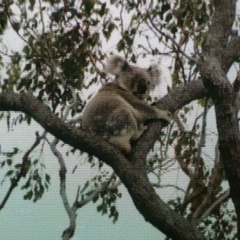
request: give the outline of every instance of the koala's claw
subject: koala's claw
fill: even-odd
[[[168,111],[164,110],[158,110],[158,115],[159,119],[162,119],[168,122],[170,122],[172,118],[172,114]]]
[[[168,111],[166,111],[167,118],[164,120],[168,120],[166,121],[170,122],[172,118],[172,114]]]

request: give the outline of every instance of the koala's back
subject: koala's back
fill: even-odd
[[[138,126],[137,125],[135,114],[135,109],[121,96],[120,92],[125,90],[120,90],[117,85],[112,84],[108,84],[101,89],[93,98],[86,107],[84,111],[82,123],[83,129],[89,130],[95,132],[97,135],[102,136],[107,138],[113,136],[117,136],[129,134],[137,130]]]
[[[108,62],[105,67],[106,72],[109,73],[114,74],[116,77],[114,81],[102,87],[92,100],[88,103],[84,110],[82,124],[83,129],[94,132],[96,134],[109,142],[125,154],[128,154],[131,150],[131,143],[139,138],[148,127],[144,124],[149,120],[158,120],[158,119],[170,121],[170,112],[160,110],[150,105],[145,102],[149,94],[149,92],[155,88],[158,82],[159,76],[159,72],[156,67],[151,67],[147,69],[131,65],[124,59],[118,56],[113,56]]]

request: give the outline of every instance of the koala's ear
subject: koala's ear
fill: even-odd
[[[150,76],[151,80],[150,85],[151,90],[153,90],[160,82],[160,75],[161,73],[159,68],[157,64],[153,64],[155,65],[151,65],[148,69],[147,71]]]
[[[107,62],[104,67],[105,72],[108,73],[116,75],[118,75],[122,72],[127,70],[129,67],[129,65],[127,61],[126,60],[119,56],[114,55],[109,58],[108,58]]]

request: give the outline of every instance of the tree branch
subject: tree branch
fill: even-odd
[[[87,197],[83,199],[79,200],[77,198],[74,204],[77,208],[81,208],[94,199],[98,194],[103,192],[107,190],[108,188],[112,188],[113,189],[118,187],[121,183],[120,180],[118,183],[111,187],[109,186],[111,182],[115,176],[115,173],[111,173],[113,174],[107,179],[100,184],[100,186],[96,187],[92,193]]]
[[[156,105],[158,108],[167,110],[173,113],[177,110],[182,108],[185,105],[189,103],[194,100],[208,96],[208,91],[204,86],[201,79],[193,81],[188,84],[178,87],[174,89],[168,94],[161,99]],[[148,131],[145,131],[134,147],[133,155],[129,157],[131,161],[135,167],[139,167],[139,165],[145,166],[146,157],[154,143],[160,132],[163,126],[163,121],[155,121],[150,123]],[[140,158],[143,162],[141,164]]]
[[[38,146],[41,141],[42,137],[39,136],[37,132],[36,135],[36,139],[32,146],[30,148],[24,155],[22,159],[22,163],[21,168],[19,172],[16,177],[12,179],[11,184],[5,196],[0,205],[0,211],[2,210],[9,198],[12,192],[17,185],[21,178],[25,176],[28,171],[29,156],[34,149]]]
[[[215,107],[215,111],[217,123],[217,127],[219,135],[219,145],[220,157],[223,163],[227,178],[229,182],[231,195],[234,205],[239,220],[240,218],[240,197],[238,193],[240,188],[240,152],[239,131],[236,113],[234,103],[234,93],[233,88],[231,84],[228,80],[219,63],[217,59],[211,57],[205,56],[205,62],[201,63],[200,70],[201,74],[204,79],[205,86],[208,88],[214,103]],[[240,222],[238,219],[238,233],[240,239]]]
[[[216,199],[214,203],[212,203],[210,207],[206,210],[198,220],[198,223],[202,222],[204,219],[208,217],[215,208],[224,202],[227,201],[230,196],[230,192],[229,189],[226,191],[220,196]]]
[[[232,86],[227,78],[226,74],[228,65],[230,66],[229,61],[227,65],[223,56],[227,57],[224,53],[228,50],[227,46],[231,35],[233,22],[235,18],[236,4],[235,0],[223,0],[218,2],[213,17],[205,47],[203,48],[202,61],[198,65],[205,87],[207,88],[214,102],[217,126],[219,137],[219,145],[220,157],[223,163],[226,174],[230,187],[230,195],[233,201],[238,219],[238,237],[240,240],[240,197],[238,193],[240,188],[240,141],[239,130],[234,103],[235,98],[235,94]],[[235,60],[233,57],[231,61]]]
[[[207,40],[203,50],[205,53],[208,52],[208,54],[217,58],[218,58],[222,66],[226,65],[224,56],[226,52],[226,47],[227,45],[232,32],[232,26],[235,19],[235,15],[236,1],[234,0],[221,0],[216,2],[215,6],[215,10],[212,18],[210,27],[209,28]]]
[[[240,38],[239,36],[235,36],[231,38],[224,53],[223,60],[224,58],[224,66],[223,64],[224,70],[228,70],[233,62],[238,60],[240,57],[240,51],[237,49],[240,49]]]
[[[63,231],[62,238],[63,240],[67,240],[70,239],[73,235],[75,231],[76,227],[76,219],[77,215],[76,212],[77,208],[74,206],[71,207],[67,196],[66,187],[66,177],[67,169],[65,164],[64,159],[61,153],[57,150],[56,145],[58,141],[56,138],[51,142],[50,146],[51,150],[56,157],[57,157],[60,167],[59,176],[60,174],[60,193],[63,203],[65,209],[68,215],[70,222],[69,227]]]
[[[0,110],[5,111],[21,111],[27,114],[33,118],[47,131],[59,139],[77,149],[79,149],[97,157],[112,167],[128,190],[136,207],[146,220],[165,234],[173,239],[195,239],[203,239],[203,237],[187,220],[177,214],[166,204],[162,201],[156,193],[147,176],[143,171],[137,168],[116,149],[100,138],[88,132],[74,128],[65,123],[56,116],[44,105],[30,94],[9,93],[0,93]],[[159,105],[164,104],[166,109],[173,111],[187,103],[199,97],[203,97],[207,93],[200,81],[196,81],[180,88],[174,90],[159,103]],[[158,135],[153,128],[161,130],[161,121],[150,124],[148,133],[142,139],[152,137],[151,142]],[[147,153],[150,149],[142,146]],[[182,94],[186,94],[184,98]]]

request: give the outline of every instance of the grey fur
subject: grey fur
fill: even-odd
[[[95,132],[97,135],[101,136],[121,151],[126,154],[131,151],[131,141],[137,140],[145,130],[147,128],[144,124],[147,120],[162,119],[168,121],[171,119],[171,114],[167,111],[161,110],[146,103],[145,99],[149,96],[149,91],[153,89],[156,84],[157,72],[156,68],[146,69],[131,65],[122,58],[117,56],[115,56],[110,59],[105,67],[106,71],[116,75],[114,82],[104,85],[87,105],[84,110],[83,115],[82,127],[86,130]]]

